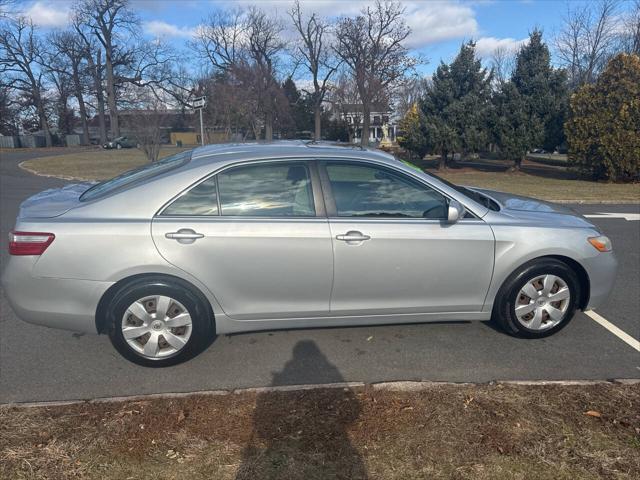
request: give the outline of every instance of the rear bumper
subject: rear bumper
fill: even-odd
[[[583,265],[587,272],[590,282],[590,294],[588,304],[585,310],[594,309],[602,305],[608,298],[613,288],[617,272],[618,261],[613,253],[602,253],[583,261]]]
[[[103,293],[114,283],[84,280],[34,277],[31,273],[37,257],[25,256],[15,256],[9,258],[1,279],[6,298],[18,317],[29,323],[85,333],[97,333],[95,322],[95,315],[98,303]]]

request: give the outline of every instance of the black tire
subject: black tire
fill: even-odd
[[[117,291],[107,308],[106,315],[108,327],[108,334],[113,345],[120,354],[131,362],[148,367],[165,367],[175,365],[189,360],[207,348],[215,338],[215,326],[212,311],[207,301],[199,291],[195,291],[187,282],[163,277],[147,277],[131,281]],[[169,356],[154,359],[143,355],[135,350],[128,344],[123,335],[121,326],[122,318],[131,304],[142,298],[154,295],[162,295],[170,297],[181,303],[187,310],[191,318],[191,334],[187,342],[180,350]]]
[[[509,276],[500,289],[496,297],[493,310],[492,320],[507,333],[513,336],[524,338],[542,338],[554,334],[566,326],[574,316],[581,293],[579,280],[576,274],[569,266],[562,262],[551,258],[542,258],[530,262],[522,266]],[[559,277],[566,283],[570,293],[569,305],[561,321],[554,326],[545,330],[532,330],[528,328],[519,321],[515,312],[515,304],[519,293],[523,286],[531,279],[544,274],[551,274]]]

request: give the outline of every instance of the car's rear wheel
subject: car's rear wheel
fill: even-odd
[[[493,318],[505,331],[513,335],[528,338],[538,338],[550,335],[564,328],[574,316],[580,294],[580,283],[575,273],[569,266],[555,259],[542,259],[524,265],[510,276],[500,290],[494,308]]]
[[[177,364],[186,361],[201,352],[215,336],[210,311],[202,297],[180,283],[164,279],[143,279],[126,285],[116,293],[108,308],[109,328],[109,336],[114,347],[127,359],[138,364],[151,367],[163,367]]]

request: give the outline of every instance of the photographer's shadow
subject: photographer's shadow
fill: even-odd
[[[354,392],[347,388],[333,388],[322,390],[262,393],[257,396],[253,419],[253,429],[251,437],[242,455],[242,461],[235,479],[274,479],[281,478],[294,479],[323,478],[366,479],[366,472],[362,458],[350,442],[347,430],[359,417],[361,409],[360,404]],[[294,347],[292,357],[281,371],[273,374],[272,385],[282,385],[294,378],[302,378],[304,373],[299,370],[311,365],[330,383],[345,382],[337,368],[329,362],[313,341],[299,341]]]

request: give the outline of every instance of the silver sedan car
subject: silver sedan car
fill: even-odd
[[[565,327],[577,309],[595,308],[605,300],[614,282],[616,263],[609,239],[594,225],[568,208],[524,197],[452,184],[416,169],[382,152],[311,143],[284,142],[269,144],[210,145],[176,155],[97,184],[76,184],[38,194],[24,201],[10,239],[10,257],[1,279],[7,296],[17,315],[27,322],[82,332],[107,333],[116,349],[129,360],[147,366],[166,366],[181,362],[204,350],[216,335],[270,329],[492,319],[511,335],[532,338],[547,336]]]

